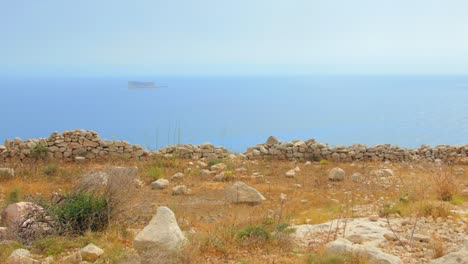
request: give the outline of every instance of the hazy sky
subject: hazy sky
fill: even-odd
[[[77,1],[59,0],[0,0],[0,74],[136,74],[149,75],[172,74],[296,74],[348,73],[468,74],[468,1],[464,0],[237,0],[125,0],[81,0]]]

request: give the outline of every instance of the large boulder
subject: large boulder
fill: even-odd
[[[3,211],[1,215],[1,224],[5,226],[12,226],[18,223],[19,220],[25,216],[35,211],[43,211],[43,208],[33,203],[27,202],[17,202],[19,203],[14,203],[7,206]]]
[[[6,262],[8,264],[39,264],[42,262],[33,259],[31,256],[31,254],[28,250],[24,249],[15,249],[7,259]]]
[[[454,252],[453,252],[444,256],[440,258],[435,259],[431,261],[431,264],[468,264],[468,250],[460,250],[462,251]]]
[[[110,167],[102,171],[96,171],[89,173],[85,174],[82,178],[82,186],[92,188],[108,187],[112,191],[120,191],[123,186],[127,188],[131,186],[138,188],[141,186],[141,182],[138,176],[138,167],[120,167],[116,166],[114,167]]]
[[[2,220],[3,224],[9,227],[11,233],[14,233],[17,240],[27,244],[38,238],[54,234],[59,223],[52,217],[40,206],[32,203],[24,202],[10,204],[2,213]]]
[[[158,207],[156,215],[152,218],[150,222],[142,231],[138,233],[134,240],[134,248],[141,253],[152,249],[168,251],[176,250],[185,243],[186,239],[178,225],[174,214],[168,207]]]
[[[230,202],[237,203],[242,203],[255,204],[260,203],[266,199],[262,194],[255,189],[242,182],[238,181],[234,185],[227,189],[226,193],[226,197]]]
[[[343,181],[345,177],[345,171],[343,169],[336,167],[329,171],[328,179],[332,181]]]
[[[355,254],[364,257],[369,260],[369,263],[388,264],[403,264],[400,258],[396,256],[385,253],[376,247],[366,245],[354,244],[350,241],[346,239],[342,238],[338,238],[338,239],[327,244],[325,248],[328,253],[335,254]]]

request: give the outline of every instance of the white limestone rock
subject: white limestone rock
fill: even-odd
[[[174,213],[167,207],[158,207],[156,215],[151,220],[149,224],[141,231],[137,235],[134,240],[134,248],[141,253],[150,250],[159,250],[170,251],[179,249],[186,241],[185,237],[178,225]]]
[[[256,204],[261,203],[261,202],[266,200],[266,198],[259,192],[255,189],[242,182],[238,181],[234,185],[227,189],[226,193],[226,197],[230,202],[237,203],[241,203]]]

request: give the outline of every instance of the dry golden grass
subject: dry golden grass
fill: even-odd
[[[51,164],[43,163],[15,166],[17,177],[0,182],[0,196],[4,201],[0,206],[5,207],[12,191],[20,190],[20,198],[39,194],[48,195],[60,189],[64,192],[70,190],[82,173],[113,165],[124,166],[138,166],[141,179],[148,184],[154,180],[154,167],[162,168],[162,177],[169,179],[175,172],[183,172],[186,178],[180,182],[192,190],[191,195],[171,196],[171,189],[179,183],[171,182],[170,188],[163,190],[153,190],[147,185],[129,199],[131,206],[125,210],[125,216],[114,222],[105,233],[88,233],[83,236],[67,239],[68,243],[58,238],[48,238],[33,245],[31,249],[35,253],[56,255],[92,242],[104,249],[106,253],[102,263],[117,263],[120,258],[126,264],[136,257],[132,247],[132,236],[126,228],[139,229],[146,225],[158,206],[167,206],[175,212],[182,230],[189,232],[189,245],[179,254],[166,257],[176,263],[328,263],[320,261],[327,258],[319,248],[306,249],[297,247],[287,236],[272,237],[264,241],[239,239],[237,234],[246,226],[262,226],[268,230],[274,230],[279,223],[296,224],[321,223],[337,218],[362,216],[379,212],[408,216],[445,217],[450,214],[450,199],[457,197],[459,206],[466,208],[468,198],[461,193],[461,186],[468,186],[467,174],[454,176],[451,167],[445,167],[441,170],[430,164],[414,164],[412,169],[408,164],[351,163],[321,165],[317,163],[307,166],[300,162],[278,161],[258,161],[254,163],[237,160],[226,161],[229,170],[240,180],[257,189],[268,199],[257,206],[229,204],[225,199],[225,190],[233,182],[213,182],[211,178],[202,177],[196,165],[189,165],[190,160],[168,159],[156,159],[142,162],[115,161],[104,163],[56,163],[57,170],[54,174],[43,170]],[[390,183],[375,177],[366,177],[362,182],[353,182],[349,176],[356,171],[366,176],[371,170],[384,167],[393,169],[396,175]],[[328,171],[335,166],[343,167],[348,177],[342,182],[331,182],[327,180]],[[18,245],[0,246],[0,262]],[[285,178],[285,172],[298,166],[301,170],[295,178]],[[238,167],[246,167],[247,173],[234,172]],[[435,256],[440,254],[440,245],[434,245]],[[263,179],[250,177],[254,172],[263,175]],[[365,263],[365,261],[352,259],[348,263]],[[280,199],[282,193],[288,198],[283,204]],[[303,188],[295,188],[293,184],[300,184]]]

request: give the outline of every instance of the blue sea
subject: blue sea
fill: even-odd
[[[0,140],[16,137],[27,138],[48,137],[52,131],[72,130],[78,128],[94,130],[103,138],[123,140],[152,149],[158,149],[168,145],[182,143],[198,144],[206,142],[225,146],[234,151],[243,152],[248,147],[265,141],[271,134],[283,141],[314,138],[331,145],[347,145],[358,143],[370,145],[387,143],[408,147],[418,147],[423,144],[431,145],[444,144],[468,144],[468,76],[329,76],[245,77],[129,77],[114,78],[35,78],[1,77],[0,82]],[[128,89],[128,81],[152,81],[163,87],[153,89]]]

